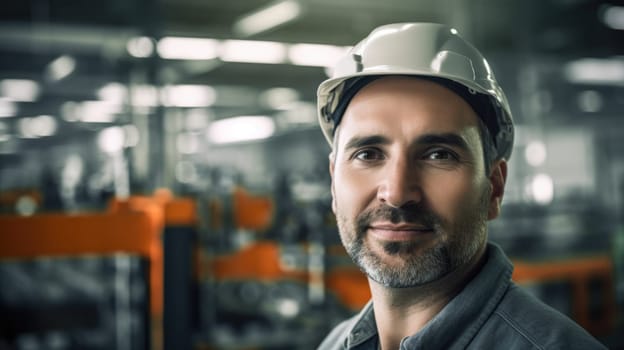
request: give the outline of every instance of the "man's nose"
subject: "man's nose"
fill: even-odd
[[[383,177],[379,185],[377,195],[378,200],[391,207],[399,208],[409,204],[414,204],[419,203],[422,199],[422,190],[420,184],[418,172],[414,165],[411,165],[409,161],[404,159],[398,160],[398,159],[393,162],[389,162],[386,167]]]

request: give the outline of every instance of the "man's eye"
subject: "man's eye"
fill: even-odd
[[[429,152],[424,156],[428,160],[458,160],[457,156],[453,153],[449,151],[443,150],[437,150]]]
[[[355,159],[361,160],[362,161],[366,161],[379,160],[383,159],[383,154],[379,150],[371,149],[365,149],[367,150],[362,150],[355,153],[353,157]]]

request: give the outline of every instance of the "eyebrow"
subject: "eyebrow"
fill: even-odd
[[[364,147],[374,145],[380,145],[389,144],[390,140],[386,137],[381,135],[372,135],[368,136],[356,136],[351,138],[345,145],[345,150]]]
[[[454,146],[463,150],[468,150],[469,146],[465,139],[459,135],[454,133],[433,133],[429,134],[425,134],[418,137],[412,144],[424,145],[441,144],[452,146]],[[345,150],[364,147],[374,145],[386,145],[391,143],[390,139],[382,135],[371,135],[369,136],[356,136],[350,139],[345,145]]]
[[[422,145],[439,144],[443,144],[456,147],[462,150],[469,150],[469,146],[465,139],[459,135],[454,133],[442,133],[440,134],[426,134],[421,136],[417,138],[416,143]]]

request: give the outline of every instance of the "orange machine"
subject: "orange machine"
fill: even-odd
[[[572,317],[583,327],[593,334],[604,334],[610,331],[614,325],[616,309],[613,276],[613,268],[611,258],[607,256],[599,256],[588,258],[581,258],[558,261],[531,263],[518,261],[514,262],[515,268],[512,278],[519,283],[539,283],[563,281],[571,283],[572,305]],[[590,286],[593,281],[600,281],[601,293],[600,297],[602,309],[599,317],[590,317]]]
[[[145,213],[135,212],[105,214],[104,213],[71,215],[59,214],[44,214],[27,217],[9,216],[0,216],[0,260],[26,260],[49,257],[104,256],[120,253],[132,254],[144,258],[150,263],[149,268],[153,269],[150,259],[154,242],[155,235],[149,218]],[[146,287],[153,292],[149,287],[150,276],[145,275]],[[145,309],[146,321],[149,314],[149,310]],[[150,300],[154,302],[154,294],[150,294]],[[146,324],[147,332],[150,328],[150,324]],[[151,275],[158,274],[152,270]],[[146,334],[148,341],[150,337]]]

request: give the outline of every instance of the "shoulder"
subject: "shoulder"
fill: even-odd
[[[474,340],[477,343],[487,342],[488,338],[509,349],[604,349],[606,348],[582,328],[566,316],[545,304],[516,285],[512,283],[500,303]]]
[[[332,329],[319,346],[316,350],[325,350],[344,349],[344,345],[350,333],[350,332],[358,318],[358,314],[340,323]]]

